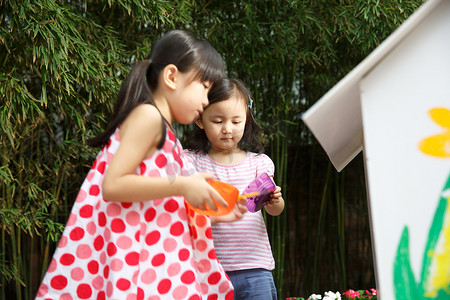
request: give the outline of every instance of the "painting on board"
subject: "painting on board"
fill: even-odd
[[[396,256],[393,267],[395,291],[396,299],[437,299],[441,300],[450,298],[450,169],[449,175],[437,201],[437,205],[433,220],[429,227],[428,237],[424,249],[421,274],[418,276],[413,272],[410,259],[409,238],[408,226],[404,226],[402,234],[399,242]],[[421,152],[434,157],[450,159],[450,110],[446,108],[432,108],[429,113],[432,120],[442,128],[442,132],[423,139],[418,146]],[[418,282],[415,278],[419,278]]]

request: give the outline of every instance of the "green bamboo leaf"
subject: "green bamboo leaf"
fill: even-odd
[[[8,165],[2,165],[4,166],[0,166],[0,178],[2,178],[6,184],[10,184],[10,183],[12,180],[12,176],[10,168],[9,169]]]

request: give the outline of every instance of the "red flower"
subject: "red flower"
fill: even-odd
[[[351,289],[348,290],[342,294],[350,298],[354,299],[355,297],[359,297],[360,295],[360,293]]]

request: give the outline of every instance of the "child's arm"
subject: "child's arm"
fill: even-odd
[[[285,203],[283,197],[282,199],[281,188],[277,185],[274,191],[271,196],[271,198],[267,204],[265,205],[265,209],[267,213],[273,216],[277,216],[281,214],[284,209]]]
[[[205,202],[210,208],[217,208],[211,198],[212,197],[217,200],[221,205],[228,206],[220,194],[206,182],[205,178],[212,178],[212,174],[200,173],[187,177],[146,177],[134,174],[136,169],[142,161],[156,150],[163,133],[161,122],[161,115],[153,105],[147,105],[143,104],[136,107],[129,115],[120,127],[120,145],[110,164],[108,169],[105,174],[102,189],[104,199],[109,201],[118,202],[134,202],[150,200],[179,195],[184,197],[193,207],[204,209]]]

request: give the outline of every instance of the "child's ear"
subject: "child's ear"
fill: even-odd
[[[203,130],[204,128],[201,118],[199,117],[200,118],[196,118],[194,121],[197,126],[201,129]]]
[[[178,69],[175,65],[171,64],[170,64],[163,68],[163,81],[166,85],[168,87],[171,89],[175,89],[177,76],[179,74],[179,70]]]

